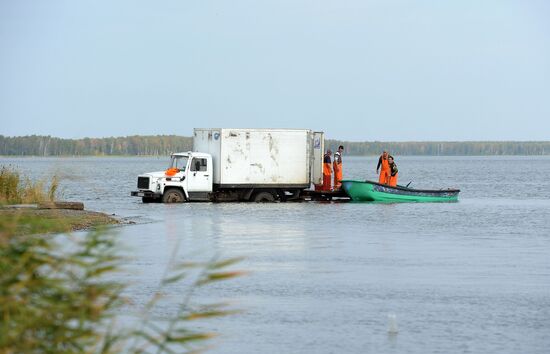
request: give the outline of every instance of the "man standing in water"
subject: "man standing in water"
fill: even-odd
[[[389,183],[390,173],[390,168],[388,160],[388,152],[383,150],[383,154],[379,157],[379,159],[376,171],[378,175],[380,169],[379,182],[381,184],[387,184]]]
[[[330,149],[328,149],[324,156],[323,161],[323,181],[322,190],[326,191],[330,191],[331,189],[331,177],[332,173],[331,166],[331,155],[332,153]]]
[[[341,180],[343,179],[342,162],[342,154],[344,150],[344,146],[340,145],[335,153],[333,165],[334,175],[334,190],[340,189],[341,187]]]

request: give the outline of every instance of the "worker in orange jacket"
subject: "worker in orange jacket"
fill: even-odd
[[[332,174],[331,163],[331,158],[332,152],[329,148],[324,156],[323,161],[323,181],[322,190],[325,191],[330,191],[331,189],[331,178]]]
[[[343,178],[342,163],[342,154],[344,150],[344,148],[341,144],[338,148],[337,152],[335,152],[333,164],[334,176],[334,190],[340,189],[341,187],[341,182]]]
[[[394,187],[397,186],[398,176],[398,169],[393,157],[394,156],[388,156],[389,174],[389,185]]]
[[[389,184],[390,173],[390,169],[389,165],[388,158],[389,155],[387,151],[383,151],[382,155],[379,158],[379,159],[376,171],[378,175],[379,171],[380,171],[379,179],[379,183],[382,184]]]

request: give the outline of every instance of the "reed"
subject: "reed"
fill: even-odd
[[[133,306],[124,295],[128,285],[120,281],[122,269],[127,260],[122,256],[113,230],[105,229],[92,230],[85,235],[30,233],[20,234],[18,230],[48,230],[52,227],[39,218],[21,217],[17,214],[0,214],[0,353],[195,353],[203,347],[214,334],[196,329],[195,321],[205,321],[236,312],[222,304],[203,304],[192,301],[196,290],[209,284],[233,278],[242,273],[225,269],[235,263],[238,259],[220,260],[216,258],[206,262],[186,262],[173,260],[145,308]],[[164,295],[175,291],[181,299],[172,313],[159,317],[156,307],[162,302]],[[117,318],[121,314],[127,315],[136,312],[137,326],[121,326]],[[185,287],[180,283],[191,280]]]
[[[45,182],[41,180],[34,182],[28,178],[21,176],[19,172],[10,167],[2,166],[0,169],[0,204],[29,204],[38,203],[46,201],[54,201],[57,197],[59,186],[59,179],[55,175],[51,180],[49,185],[47,188]]]

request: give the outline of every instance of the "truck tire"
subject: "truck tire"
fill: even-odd
[[[274,202],[275,200],[275,198],[273,194],[269,192],[264,192],[259,192],[254,196],[253,201],[258,203],[263,202]]]
[[[165,203],[181,203],[185,201],[185,197],[183,193],[180,189],[175,188],[172,188],[165,190],[163,195],[162,198],[162,202]]]

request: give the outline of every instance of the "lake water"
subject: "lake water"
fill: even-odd
[[[119,237],[130,256],[127,272],[120,279],[132,283],[129,295],[137,308],[150,298],[174,251],[188,259],[208,259],[216,254],[226,257],[241,256],[246,258],[236,268],[251,272],[247,276],[213,285],[195,294],[202,301],[228,301],[244,311],[240,314],[210,321],[208,328],[221,333],[210,353],[550,353],[550,177],[550,157],[402,157],[397,159],[400,171],[400,183],[419,188],[457,187],[462,190],[458,203],[438,204],[300,203],[252,204],[246,203],[211,204],[207,203],[171,205],[145,204],[128,194],[136,188],[136,177],[139,173],[165,169],[166,158],[0,158],[0,163],[13,165],[34,178],[43,178],[56,173],[61,175],[64,199],[83,201],[87,209],[107,212],[133,220],[138,224],[117,228]],[[344,157],[344,178],[375,179],[376,157]],[[179,289],[175,288],[157,314],[166,315],[173,313]],[[388,334],[388,314],[395,314],[398,334]]]

